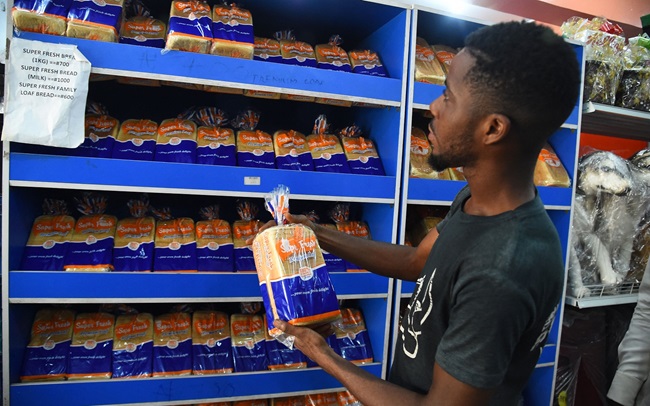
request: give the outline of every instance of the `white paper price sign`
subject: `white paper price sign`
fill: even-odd
[[[2,134],[2,140],[33,144],[70,148],[78,147],[84,140],[84,120],[90,70],[91,64],[74,45],[46,43],[21,39],[14,37],[11,41],[7,74],[7,84],[4,126]]]

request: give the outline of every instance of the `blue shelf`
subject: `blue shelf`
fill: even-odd
[[[444,89],[444,86],[424,83],[418,82],[414,82],[413,101],[414,104],[424,105],[428,106],[431,102],[439,97],[442,93]]]
[[[111,159],[16,153],[10,155],[10,183],[15,186],[17,182],[39,182],[39,187],[43,187],[42,183],[52,183],[52,187],[58,187],[64,183],[79,185],[90,185],[97,190],[116,190],[115,187],[173,189],[203,191],[208,194],[230,195],[240,193],[255,194],[266,194],[280,183],[290,187],[292,195],[328,196],[333,199],[351,197],[366,201],[374,199],[386,202],[392,202],[396,200],[395,191],[396,178],[391,176],[377,176],[251,168]],[[251,178],[256,178],[260,184],[249,185],[245,183]]]
[[[129,76],[163,78],[155,75],[166,75],[170,79],[182,77],[184,82],[205,83],[206,80],[232,83],[244,88],[251,85],[294,90],[322,94],[332,94],[333,98],[350,97],[384,101],[391,105],[400,105],[402,80],[298,66],[178,51],[165,51],[155,48],[124,44],[103,42],[25,32],[21,32],[19,36],[24,39],[59,44],[71,44],[77,46],[81,53],[91,62],[93,69],[101,69],[102,74],[110,70],[121,76],[130,73]]]
[[[110,380],[20,384],[11,385],[10,392],[13,406],[31,405],[54,406],[64,404],[68,406],[81,406],[91,404],[128,404],[162,402],[176,402],[199,403],[207,399],[216,400],[220,399],[256,397],[287,396],[293,393],[304,393],[306,388],[314,392],[343,388],[339,382],[319,368],[284,371],[242,373],[205,376],[193,376],[170,378],[153,378],[122,380]],[[381,376],[381,364],[369,364],[361,367],[376,376]]]
[[[165,299],[177,299],[181,300],[195,299],[201,301],[216,299],[226,301],[238,298],[261,298],[258,279],[256,273],[166,273],[162,272],[144,273],[85,273],[26,271],[11,271],[9,275],[9,300],[27,303],[31,301],[40,302],[56,301],[62,299],[100,302],[112,299],[131,299],[155,301]],[[365,272],[331,273],[330,276],[337,296],[375,296],[386,297],[389,289],[389,279],[381,276]]]
[[[451,204],[455,196],[466,184],[466,182],[460,181],[437,180],[413,178],[409,178],[408,201],[429,201],[442,202],[445,204]],[[568,208],[571,206],[572,191],[571,188],[548,187],[538,187],[539,194],[543,202],[546,206]]]

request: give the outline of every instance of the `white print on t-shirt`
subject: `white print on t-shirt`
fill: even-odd
[[[548,335],[552,326],[558,306],[557,304],[556,306],[547,319],[538,338],[529,351],[533,351],[544,342]],[[540,346],[540,354],[542,350]]]
[[[422,326],[430,314],[433,306],[432,295],[432,283],[437,269],[434,269],[425,287],[425,281],[426,275],[418,279],[417,284],[417,290],[414,294],[412,299],[407,307],[406,332],[404,330],[404,326],[400,324],[400,329],[403,346],[403,351],[405,355],[412,359],[417,356],[419,347],[419,337],[422,333]],[[424,311],[423,315],[418,314]]]

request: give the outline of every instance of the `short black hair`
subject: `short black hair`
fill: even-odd
[[[580,69],[576,53],[571,45],[549,28],[532,22],[516,22],[512,21],[488,26],[475,31],[466,37],[465,48],[475,59],[474,65],[468,72],[465,79],[476,96],[476,107],[487,113],[500,113],[509,117],[516,132],[527,138],[520,141],[537,146],[552,134],[565,121],[572,111],[578,99],[581,83]]]

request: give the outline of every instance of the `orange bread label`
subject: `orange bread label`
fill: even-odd
[[[209,317],[204,317],[196,318],[193,323],[193,328],[195,333],[199,335],[213,334],[217,331],[225,330],[228,326],[228,318],[224,315],[220,315],[215,312],[209,315]]]
[[[314,50],[312,46],[304,42],[296,41],[282,41],[281,46],[282,52],[289,54],[313,54]]]
[[[193,138],[196,131],[196,125],[192,122],[188,120],[176,119],[166,120],[159,126],[158,130],[158,134],[163,137]]]
[[[259,220],[252,220],[250,221],[237,221],[233,226],[233,233],[235,238],[239,239],[246,238],[252,236],[258,232],[259,228]]]
[[[71,232],[74,226],[74,218],[67,216],[39,216],[34,222],[31,233],[33,237],[67,236]]]
[[[314,137],[309,140],[309,148],[312,150],[320,150],[329,149],[339,144],[338,140],[335,136],[326,134],[321,137]]]
[[[266,51],[272,54],[279,54],[280,50],[280,46],[279,42],[268,38],[261,38],[255,37],[255,48],[260,51]]]
[[[167,221],[160,221],[156,229],[156,238],[167,239],[174,238],[190,240],[194,239],[195,226],[194,225],[193,220],[185,218],[176,219]]]
[[[114,216],[100,215],[91,215],[87,216],[82,216],[77,222],[75,228],[75,233],[80,234],[109,234],[113,238],[116,224],[116,219]]]
[[[135,21],[129,20],[125,22],[123,26],[123,30],[130,33],[149,34],[159,34],[163,33],[165,27],[163,25],[155,23],[155,20],[151,19],[141,20]]]
[[[113,339],[114,316],[106,313],[85,313],[77,316],[74,323],[73,330],[73,343],[84,343],[88,339],[93,339],[96,341],[100,341]]]
[[[355,138],[343,137],[343,146],[346,152],[350,153],[363,155],[368,154],[376,155],[375,148],[373,142],[362,137]]]
[[[179,12],[183,14],[187,14],[194,13],[197,17],[201,17],[205,15],[210,15],[211,10],[209,5],[201,1],[186,1],[188,2],[180,1],[176,1],[174,4],[174,8]]]
[[[230,8],[230,7],[219,6],[215,6],[214,11],[215,17],[224,17],[241,21],[248,21],[252,19],[252,15],[249,11],[235,7]]]
[[[155,227],[155,223],[152,221],[141,221],[144,219],[136,218],[132,218],[128,219],[124,219],[118,222],[118,225],[116,231],[116,238],[125,239],[137,238],[141,238],[151,236]]]
[[[347,58],[347,53],[341,48],[337,46],[334,46],[330,47],[319,47],[318,52],[322,57],[327,58],[333,58],[337,59],[342,58]]]
[[[201,221],[197,222],[196,227],[196,233],[197,239],[206,238],[229,239],[231,236],[231,229],[229,225],[226,221],[222,220],[210,220],[208,221]]]
[[[57,335],[63,333],[71,329],[72,323],[72,319],[62,318],[58,318],[56,319],[38,319],[34,321],[32,328],[32,337],[40,335]]]
[[[128,120],[121,124],[120,128],[121,132],[129,134],[138,136],[151,135],[156,134],[158,127],[156,123],[149,120]]]
[[[152,328],[152,320],[146,318],[142,318],[132,317],[128,319],[119,319],[122,320],[128,320],[128,322],[119,323],[115,327],[115,339],[118,341],[127,341],[133,338],[144,334]]]
[[[306,147],[306,139],[296,134],[296,131],[291,130],[287,132],[282,132],[278,134],[276,138],[276,142],[279,146],[284,148],[295,147]]]
[[[436,53],[435,54],[439,61],[445,64],[446,65],[450,65],[455,55],[455,54],[452,53],[447,51],[440,51]]]
[[[176,313],[159,316],[155,321],[154,326],[154,331],[156,338],[175,336],[180,336],[189,337],[191,333],[191,326],[190,315],[186,313]]]
[[[351,51],[349,54],[350,58],[351,58],[359,63],[366,64],[366,63],[379,64],[379,58],[377,54],[373,52],[367,51]]]
[[[253,147],[272,147],[272,137],[268,134],[262,131],[256,130],[258,131],[240,131],[238,134],[238,142],[244,146]]]
[[[227,141],[233,138],[234,134],[232,130],[225,128],[207,127],[203,126],[198,128],[198,140],[213,142],[221,142]]]
[[[423,46],[419,45],[416,45],[416,58],[421,61],[428,62],[432,62],[435,58],[435,54],[433,50],[428,47]]]
[[[554,153],[546,149],[542,149],[538,157],[538,160],[552,167],[556,168],[561,166],[561,162],[558,156]]]
[[[98,137],[105,137],[110,135],[118,124],[118,120],[107,116],[102,116],[90,115],[85,117],[85,123],[86,133],[94,133]]]

